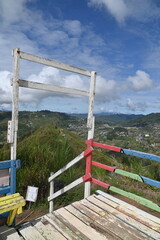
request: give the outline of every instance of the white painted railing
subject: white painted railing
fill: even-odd
[[[81,177],[71,183],[58,191],[54,193],[54,179],[71,167],[77,163],[87,155],[87,153],[91,152],[92,150],[91,148],[90,151],[87,150],[83,152],[75,158],[62,168],[55,173],[51,175],[48,179],[48,180],[50,183],[50,196],[48,197],[49,205],[49,212],[51,213],[53,210],[54,205],[52,200],[64,193],[83,182],[83,177]]]
[[[9,122],[8,135],[8,141],[11,145],[11,160],[16,160],[17,144],[18,119],[19,97],[19,87],[56,92],[63,93],[73,95],[77,95],[82,97],[87,96],[89,101],[88,102],[88,115],[87,120],[88,136],[88,140],[93,139],[94,135],[94,118],[93,114],[94,110],[94,103],[96,80],[96,71],[90,71],[73,66],[63,63],[33,55],[25,52],[19,51],[21,49],[17,48],[13,50],[14,63],[13,68],[13,77],[11,80],[11,85],[13,86],[12,111],[12,121]],[[23,59],[52,67],[86,76],[90,78],[90,86],[88,91],[85,91],[77,89],[68,88],[57,86],[50,84],[46,84],[37,82],[33,82],[25,80],[21,80],[19,76],[20,65],[19,63],[21,59]],[[64,188],[55,193],[53,189],[54,185],[53,181],[55,177],[56,177],[79,161],[84,157],[87,156],[87,151],[91,152],[90,146],[88,144],[87,150],[83,152],[64,167],[57,172],[51,175],[49,179],[50,185],[50,195],[48,199],[50,203],[50,209],[53,209],[53,199],[63,193],[67,191],[73,187],[85,181],[85,185],[84,196],[87,197],[90,195],[90,189],[89,174],[87,175],[88,172],[91,172],[87,168],[85,176],[78,179]],[[89,156],[86,162],[86,166],[91,166],[91,159]]]

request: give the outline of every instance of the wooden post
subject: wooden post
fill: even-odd
[[[94,118],[93,114],[94,108],[94,99],[95,93],[96,77],[96,72],[94,71],[91,72],[90,89],[89,102],[88,117],[87,121],[88,133],[88,140],[91,139],[93,139],[94,135]],[[84,198],[86,198],[90,196],[91,182],[89,181],[85,183]],[[92,152],[90,156],[86,160],[86,167],[88,163],[89,166],[90,164],[90,175],[91,173],[91,166],[92,156]]]
[[[19,60],[20,56],[19,55],[20,49],[18,48],[14,49],[13,50],[13,55],[14,59],[13,66],[13,76],[12,83],[13,87],[12,98],[12,130],[11,128],[13,138],[13,142],[11,142],[11,160],[16,160],[17,146],[17,140],[18,122],[18,110],[19,92],[19,82],[18,84],[19,78]]]
[[[51,197],[54,193],[54,181],[53,179],[50,183],[50,195]],[[54,203],[52,199],[49,203],[49,213],[52,213],[53,211]],[[52,172],[50,176],[54,175],[53,174],[53,172]]]
[[[89,135],[90,131],[92,132],[93,117],[94,105],[95,88],[96,82],[96,72],[94,71],[92,71],[91,74],[90,86],[89,101],[88,116],[87,122],[87,126],[89,130],[88,135],[88,140],[90,136]],[[93,134],[94,136],[94,133]]]

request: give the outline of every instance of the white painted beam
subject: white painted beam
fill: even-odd
[[[42,64],[53,67],[67,71],[68,71],[80,74],[91,77],[91,73],[90,71],[79,68],[69,65],[59,62],[55,61],[56,60],[51,60],[37,56],[27,53],[19,51],[20,57],[22,59],[28,60],[34,62]]]
[[[94,71],[91,72],[90,87],[89,101],[88,114],[87,125],[88,129],[91,129],[92,128],[93,120],[94,104],[95,91],[96,83],[96,72]]]
[[[13,92],[12,97],[12,117],[11,134],[13,139],[11,145],[11,151],[10,156],[11,154],[11,160],[16,160],[17,158],[17,140],[18,122],[18,116],[19,98],[19,85],[18,81],[19,77],[19,57],[20,59],[19,52],[19,48],[17,48],[12,51],[13,56],[13,74],[12,85],[13,83],[12,92]]]
[[[65,187],[61,189],[55,193],[48,197],[48,201],[51,201],[57,197],[71,189],[76,186],[83,182],[83,178],[81,176],[80,178],[74,181]]]
[[[55,173],[51,176],[49,177],[48,182],[50,182],[55,178],[65,171],[78,162],[84,157],[84,152],[83,152],[74,159],[67,164],[62,168]]]
[[[19,86],[22,87],[34,89],[43,90],[47,91],[63,93],[72,95],[87,96],[87,97],[89,96],[89,92],[85,91],[83,91],[76,89],[67,88],[53,85],[49,84],[47,84],[36,82],[29,81],[23,80],[19,80]]]

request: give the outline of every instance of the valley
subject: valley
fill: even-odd
[[[39,187],[39,194],[37,206],[46,206],[49,189],[48,178],[51,172],[55,172],[87,148],[85,142],[87,138],[86,118],[81,116],[70,115],[63,113],[44,111],[38,112],[19,112],[19,119],[18,152],[18,157],[21,161],[21,168],[17,173],[17,191],[25,196],[27,185],[33,185]],[[159,114],[151,114],[146,116],[142,116],[114,114],[113,115],[97,116],[95,125],[95,136],[94,141],[116,146],[160,155],[160,119]],[[156,162],[122,154],[106,150],[95,149],[93,155],[93,159],[98,162],[112,166],[141,175],[160,181],[160,164]],[[158,188],[140,183],[130,179],[106,171],[93,166],[92,172],[94,177],[98,179],[106,182],[116,187],[120,187],[127,191],[128,190],[141,196],[152,200],[158,204],[160,201],[160,194]],[[11,117],[11,112],[0,112],[0,141],[1,145],[0,152],[0,160],[6,160],[10,158],[9,153],[9,144],[6,143],[7,127],[7,122]],[[79,177],[84,175],[85,167],[85,160],[83,160],[57,179],[66,185]],[[83,198],[83,186],[79,185],[74,189],[64,194],[59,198],[54,201],[57,207]],[[101,188],[93,184],[92,188],[92,192]]]

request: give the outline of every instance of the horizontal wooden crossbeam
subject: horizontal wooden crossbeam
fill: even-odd
[[[38,63],[49,66],[53,67],[67,71],[68,71],[80,74],[91,77],[91,72],[87,70],[86,70],[76,67],[66,64],[53,60],[48,59],[37,56],[27,53],[21,51],[17,52],[19,53],[21,59],[23,59]]]
[[[19,80],[19,86],[21,87],[35,89],[39,90],[43,90],[53,92],[63,93],[72,95],[87,96],[87,97],[89,96],[89,92],[76,89],[62,87],[54,85],[41,83],[37,82],[35,82],[24,80]]]

